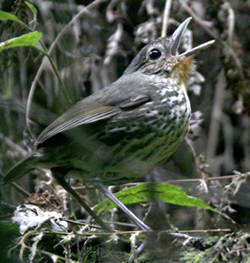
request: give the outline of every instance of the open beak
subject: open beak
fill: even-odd
[[[204,43],[183,53],[179,55],[178,54],[178,50],[181,40],[182,37],[188,25],[192,18],[193,17],[190,17],[185,20],[185,21],[181,23],[177,29],[176,29],[172,35],[172,42],[170,46],[170,52],[173,57],[185,56],[186,57],[190,56],[195,55],[201,51],[207,48],[212,45],[215,41],[216,40],[212,40]]]

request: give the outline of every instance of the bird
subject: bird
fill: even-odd
[[[143,178],[156,167],[166,161],[173,153],[185,137],[188,131],[191,112],[190,102],[187,93],[187,82],[194,63],[194,56],[214,43],[212,40],[179,54],[178,49],[183,35],[191,19],[187,18],[174,32],[171,37],[160,37],[143,47],[132,61],[119,79],[97,92],[78,102],[43,130],[36,140],[32,152],[8,171],[2,180],[3,184],[11,183],[33,169],[40,168],[51,169],[53,175],[56,179],[91,215],[102,227],[106,231],[110,230],[69,185],[65,180],[67,176],[81,179],[84,183],[89,183],[95,186],[122,209],[136,224],[140,228],[144,230],[152,230],[137,217],[106,188],[107,185],[114,185],[131,182]]]

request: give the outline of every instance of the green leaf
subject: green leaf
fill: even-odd
[[[164,202],[182,206],[190,206],[197,207],[213,211],[219,213],[219,212],[215,210],[211,207],[207,205],[201,200],[197,198],[188,195],[178,187],[172,185],[161,183],[143,183],[133,187],[129,188],[121,191],[114,195],[124,204],[128,204],[144,202],[149,202],[153,200],[156,201],[162,201]],[[102,212],[116,207],[116,205],[108,199],[100,203],[92,209],[96,212]]]
[[[0,10],[0,20],[11,20],[18,23],[22,25],[25,25],[26,27],[25,23],[24,23],[16,16],[10,13],[6,12]]]
[[[23,46],[31,46],[36,48],[43,52],[43,50],[35,44],[41,39],[42,35],[42,33],[35,31],[21,36],[19,37],[13,38],[1,43],[0,44],[0,52],[6,49]]]
[[[37,15],[37,9],[30,3],[25,1],[25,3],[30,9],[34,15]]]
[[[25,4],[29,7],[33,14],[33,19],[36,27],[37,21],[37,10],[33,5],[28,2],[25,1]]]

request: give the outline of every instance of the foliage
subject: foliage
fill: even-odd
[[[216,212],[216,211],[209,206],[205,204],[202,200],[189,196],[183,191],[179,188],[175,186],[162,183],[142,183],[136,186],[126,189],[124,189],[115,195],[123,204],[128,204],[148,202],[155,201],[160,201],[177,205],[188,206],[192,206],[210,210]],[[117,206],[109,200],[107,199],[95,206],[93,210],[97,212],[104,212]]]

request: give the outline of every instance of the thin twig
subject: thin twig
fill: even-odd
[[[228,13],[228,19],[227,17],[228,25],[228,41],[230,46],[234,45],[233,44],[233,40],[235,27],[235,14],[233,9],[228,2],[227,4],[226,2],[226,5]]]
[[[205,179],[200,178],[190,179],[185,179],[171,180],[167,180],[160,183],[189,183],[205,181],[210,181],[223,180],[234,179],[239,176],[245,177],[249,177],[250,175],[250,173],[243,173],[245,174],[237,175],[239,174],[223,176],[219,177],[209,177]],[[142,183],[143,182],[134,182],[132,183],[123,184],[119,185],[114,185],[117,187],[131,187],[136,186]],[[85,185],[82,186],[72,187],[75,191],[79,191],[87,189]],[[94,186],[90,185],[89,184],[88,188],[94,188]]]
[[[188,13],[192,16],[196,23],[200,25],[207,33],[209,35],[217,41],[221,43],[222,45],[224,41],[219,37],[216,33],[206,26],[204,24],[203,20],[188,6],[185,0],[180,0],[180,2],[182,5],[182,6],[186,11]]]
[[[101,227],[96,225],[90,224],[86,222],[83,222],[86,220],[76,220],[78,221],[71,220],[64,218],[59,219],[65,221],[66,221],[73,224],[84,226],[89,226],[90,228],[94,228],[101,229]],[[135,227],[133,228],[138,227],[135,224],[119,222],[115,221],[112,221],[113,224],[122,226],[131,227]],[[111,224],[111,222],[109,221],[103,221],[106,222],[104,223]]]
[[[165,5],[164,11],[163,18],[162,30],[161,37],[166,37],[167,35],[167,27],[168,25],[169,15],[172,3],[172,0],[166,0]]]
[[[223,103],[225,95],[226,81],[224,71],[222,69],[218,77],[218,81],[215,88],[214,103],[213,107],[212,112],[210,127],[208,135],[207,151],[206,156],[209,163],[214,157],[216,152],[216,148],[218,143],[219,137],[219,131],[221,124],[222,113],[223,107]]]
[[[168,180],[161,183],[172,183],[189,182],[194,182],[207,181],[224,180],[229,179],[233,179],[239,176],[240,175],[236,174],[234,175],[230,175],[218,177],[209,177],[205,179],[198,178],[196,179],[184,179],[172,180]],[[131,186],[135,186],[141,183],[142,182],[134,182],[136,183],[131,183],[119,185],[119,187]],[[243,173],[245,174],[241,174],[241,176],[246,177],[250,176],[250,173]]]
[[[23,156],[27,156],[28,155],[28,151],[27,151],[17,144],[15,143],[11,140],[6,137],[4,137],[4,140],[7,145],[11,148],[18,152],[19,153]]]
[[[77,221],[72,220],[65,218],[60,218],[61,221],[65,221],[67,222],[75,225],[88,226],[91,228],[102,229],[100,226],[95,225],[87,223],[84,223],[77,220]]]
[[[26,198],[30,196],[30,193],[25,190],[24,189],[14,182],[13,181],[10,185],[16,189],[19,193],[23,194]]]
[[[80,235],[80,236],[84,235],[88,236],[93,235],[98,235],[102,236],[107,235],[112,235],[117,234],[122,235],[140,233],[146,233],[150,231],[140,230],[134,230],[132,231],[123,231],[109,232],[86,232],[83,234],[75,233],[75,235]],[[231,232],[232,230],[228,228],[229,229],[223,229],[217,228],[219,229],[211,229],[193,230],[180,230],[177,232],[175,233],[198,233],[223,232]],[[168,229],[170,230],[164,230],[158,232],[162,233],[174,233],[172,229]],[[68,235],[71,233],[63,232],[53,232],[53,233],[61,235]],[[51,232],[49,231],[44,231],[43,233],[51,234]],[[152,232],[153,231],[149,232],[152,233]]]
[[[204,229],[202,230],[183,230],[178,232],[183,233],[203,233],[218,232],[230,232],[233,230],[231,229]]]

